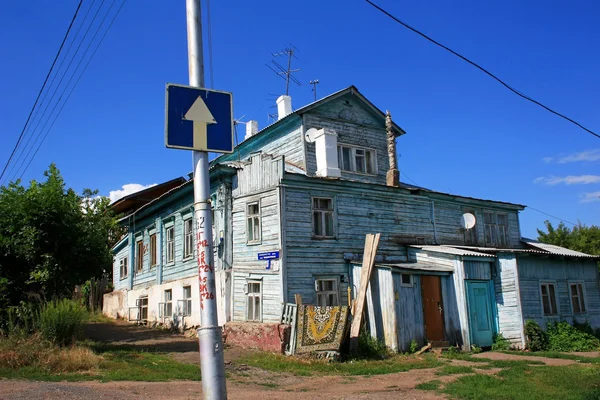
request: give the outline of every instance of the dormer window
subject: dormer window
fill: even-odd
[[[338,145],[338,154],[339,166],[343,171],[366,174],[376,174],[377,169],[376,160],[376,151],[371,149],[364,148],[345,145]]]

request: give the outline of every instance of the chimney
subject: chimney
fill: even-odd
[[[338,136],[334,129],[322,128],[316,132],[314,138],[317,166],[316,175],[318,176],[332,178],[339,178],[341,174],[338,164],[337,138]]]
[[[280,120],[292,113],[292,108],[291,97],[288,95],[282,95],[276,100],[278,111],[278,120]]]
[[[245,140],[247,140],[258,132],[258,121],[254,120],[249,120],[246,124],[246,133],[244,139]]]
[[[386,175],[386,185],[388,186],[399,187],[400,173],[397,168],[396,149],[395,135],[393,131],[393,127],[391,115],[390,111],[386,111],[386,121],[385,123],[387,135],[387,141],[389,164],[389,169]]]

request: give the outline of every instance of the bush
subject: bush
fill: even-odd
[[[510,350],[511,346],[511,342],[507,339],[503,337],[502,333],[500,333],[495,336],[494,341],[492,345],[492,350],[497,351],[505,351]]]
[[[88,314],[86,308],[77,302],[71,300],[63,299],[63,300],[49,303],[41,310],[39,318],[39,331],[42,337],[47,340],[60,346],[64,346],[73,344],[75,340],[81,338],[86,320],[87,322]]]
[[[547,327],[548,345],[548,350],[565,352],[572,351],[594,351],[600,349],[600,340],[593,335],[593,331],[588,324],[577,324],[573,326],[564,321],[560,322],[549,323]]]
[[[539,325],[538,323],[532,320],[527,320],[525,326],[525,334],[527,338],[527,346],[529,350],[534,351],[545,351],[548,347],[548,336]]]
[[[417,352],[419,350],[418,343],[413,339],[410,344],[410,353],[413,354]]]
[[[358,359],[379,359],[379,360],[387,358],[389,355],[389,351],[386,345],[382,342],[372,337],[364,328],[360,333],[358,340],[357,350],[354,356]]]

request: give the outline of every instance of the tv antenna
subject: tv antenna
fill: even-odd
[[[317,79],[313,80],[312,80],[308,83],[311,85],[313,85],[313,89],[312,90],[314,93],[314,99],[316,102],[317,98],[317,84],[319,84],[319,80]]]
[[[292,74],[301,70],[300,68],[292,69],[291,65],[292,61],[292,57],[298,59],[294,54],[297,50],[294,46],[290,44],[291,47],[286,47],[281,51],[276,53],[272,53],[272,57],[287,56],[287,68],[285,68],[277,62],[275,60],[271,60],[272,65],[276,67],[274,68],[268,64],[264,64],[276,74],[286,81],[286,88],[285,95],[289,95],[289,85],[291,80],[299,86],[301,86],[301,84]]]

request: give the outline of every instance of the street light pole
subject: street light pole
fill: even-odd
[[[196,252],[198,267],[199,290],[201,317],[201,328],[198,329],[203,394],[205,400],[223,400],[227,398],[222,337],[221,329],[218,325],[217,314],[217,301],[213,255],[212,218],[210,200],[210,185],[208,155],[207,151],[193,151],[193,164],[194,180],[193,184],[194,200],[194,213],[196,225]],[[200,0],[186,0],[187,37],[188,47],[189,85],[195,87],[204,87],[204,72]]]

